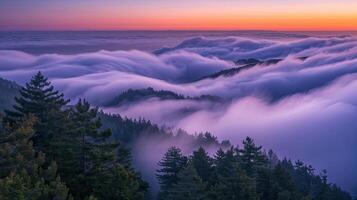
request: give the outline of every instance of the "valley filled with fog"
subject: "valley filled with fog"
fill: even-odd
[[[84,98],[105,112],[133,118],[145,118],[161,126],[166,126],[185,130],[191,134],[208,131],[217,136],[219,140],[229,139],[232,144],[239,144],[246,136],[250,136],[266,148],[275,150],[281,158],[286,156],[295,160],[300,159],[314,166],[319,170],[326,168],[331,180],[351,192],[357,191],[357,162],[356,158],[357,146],[357,38],[353,36],[311,36],[304,34],[255,33],[250,37],[249,32],[242,35],[226,34],[215,34],[201,37],[198,33],[172,37],[151,47],[139,45],[130,47],[130,42],[125,43],[125,48],[120,48],[124,41],[117,43],[109,39],[97,41],[102,44],[95,48],[86,47],[86,42],[91,40],[67,41],[78,51],[58,52],[53,47],[53,52],[26,51],[33,48],[31,41],[21,41],[15,46],[0,50],[0,77],[23,85],[39,70],[48,77],[55,87],[65,94],[74,104],[79,98]],[[172,141],[160,148],[159,140],[147,140],[134,147],[134,151],[156,148],[158,154],[162,154],[168,145],[185,145],[183,141]],[[55,46],[63,43],[58,41],[52,45],[50,39],[42,44]],[[118,49],[106,49],[112,42],[117,45]],[[162,156],[153,157],[154,162]]]

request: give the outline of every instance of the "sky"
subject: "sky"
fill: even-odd
[[[328,30],[338,31],[357,30],[357,0],[351,0],[235,0],[149,0],[60,0],[0,0],[0,31],[19,30],[285,30],[289,31]]]

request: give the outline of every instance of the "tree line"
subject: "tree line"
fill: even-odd
[[[161,189],[158,196],[159,200],[270,200],[347,200],[352,199],[350,195],[342,190],[336,185],[328,183],[325,169],[320,175],[316,175],[313,168],[299,161],[293,164],[289,159],[279,160],[273,151],[263,152],[261,146],[257,146],[251,138],[247,137],[243,142],[243,148],[232,147],[225,151],[220,148],[212,157],[208,155],[204,148],[200,148],[192,153],[190,156],[184,156],[179,148],[175,147],[170,148],[159,163],[159,168],[156,175],[159,181]]]

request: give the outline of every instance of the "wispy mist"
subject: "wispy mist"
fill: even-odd
[[[351,191],[357,191],[357,173],[352,170],[357,168],[356,151],[357,137],[355,133],[357,129],[357,39],[350,37],[308,38],[291,41],[278,41],[232,37],[216,39],[209,39],[201,37],[185,41],[173,48],[161,49],[152,54],[140,51],[102,51],[90,53],[68,55],[48,54],[36,56],[17,51],[0,51],[0,76],[23,84],[37,71],[41,70],[61,90],[72,100],[85,96],[91,103],[101,106],[129,88],[140,89],[150,87],[167,90],[189,96],[196,96],[206,94],[222,97],[222,102],[201,101],[188,99],[180,100],[162,100],[155,98],[120,106],[103,107],[104,111],[117,113],[131,117],[145,117],[161,125],[166,124],[179,128],[183,128],[192,133],[199,131],[210,131],[222,139],[229,139],[235,143],[239,143],[247,135],[254,137],[258,143],[277,151],[280,155],[303,160],[319,168],[328,168],[331,180]],[[259,65],[231,76],[196,81],[203,77],[222,70],[235,67],[235,60],[253,58],[262,60],[274,58],[283,59],[279,63],[266,66]],[[152,144],[148,141],[138,146],[146,148]],[[337,166],[341,162],[345,166]],[[169,146],[163,144],[162,148]]]

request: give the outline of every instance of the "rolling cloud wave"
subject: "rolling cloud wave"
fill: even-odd
[[[140,51],[102,51],[91,53],[68,55],[47,54],[36,56],[17,51],[0,51],[0,76],[23,84],[37,71],[41,70],[48,76],[58,89],[62,90],[68,97],[74,100],[80,97],[85,97],[93,103],[100,106],[129,88],[138,89],[150,87],[167,90],[186,95],[195,96],[206,94],[218,96],[224,99],[224,103],[214,103],[207,101],[179,100],[164,100],[152,99],[119,107],[103,107],[107,112],[115,112],[133,117],[146,117],[160,124],[167,124],[194,132],[209,130],[222,139],[228,138],[236,143],[249,134],[266,147],[274,149],[284,156],[305,160],[317,167],[326,167],[332,180],[350,191],[357,191],[357,173],[351,170],[357,168],[356,151],[357,137],[355,133],[357,129],[357,68],[357,39],[352,37],[311,38],[289,41],[279,41],[238,38],[234,37],[210,39],[200,37],[184,41],[176,47],[161,49],[152,54]],[[249,58],[264,59],[279,58],[281,62],[265,66],[259,65],[231,76],[195,81],[205,76],[233,67],[236,60]],[[351,169],[342,168],[335,163],[342,163]],[[181,112],[187,109],[191,112]]]

